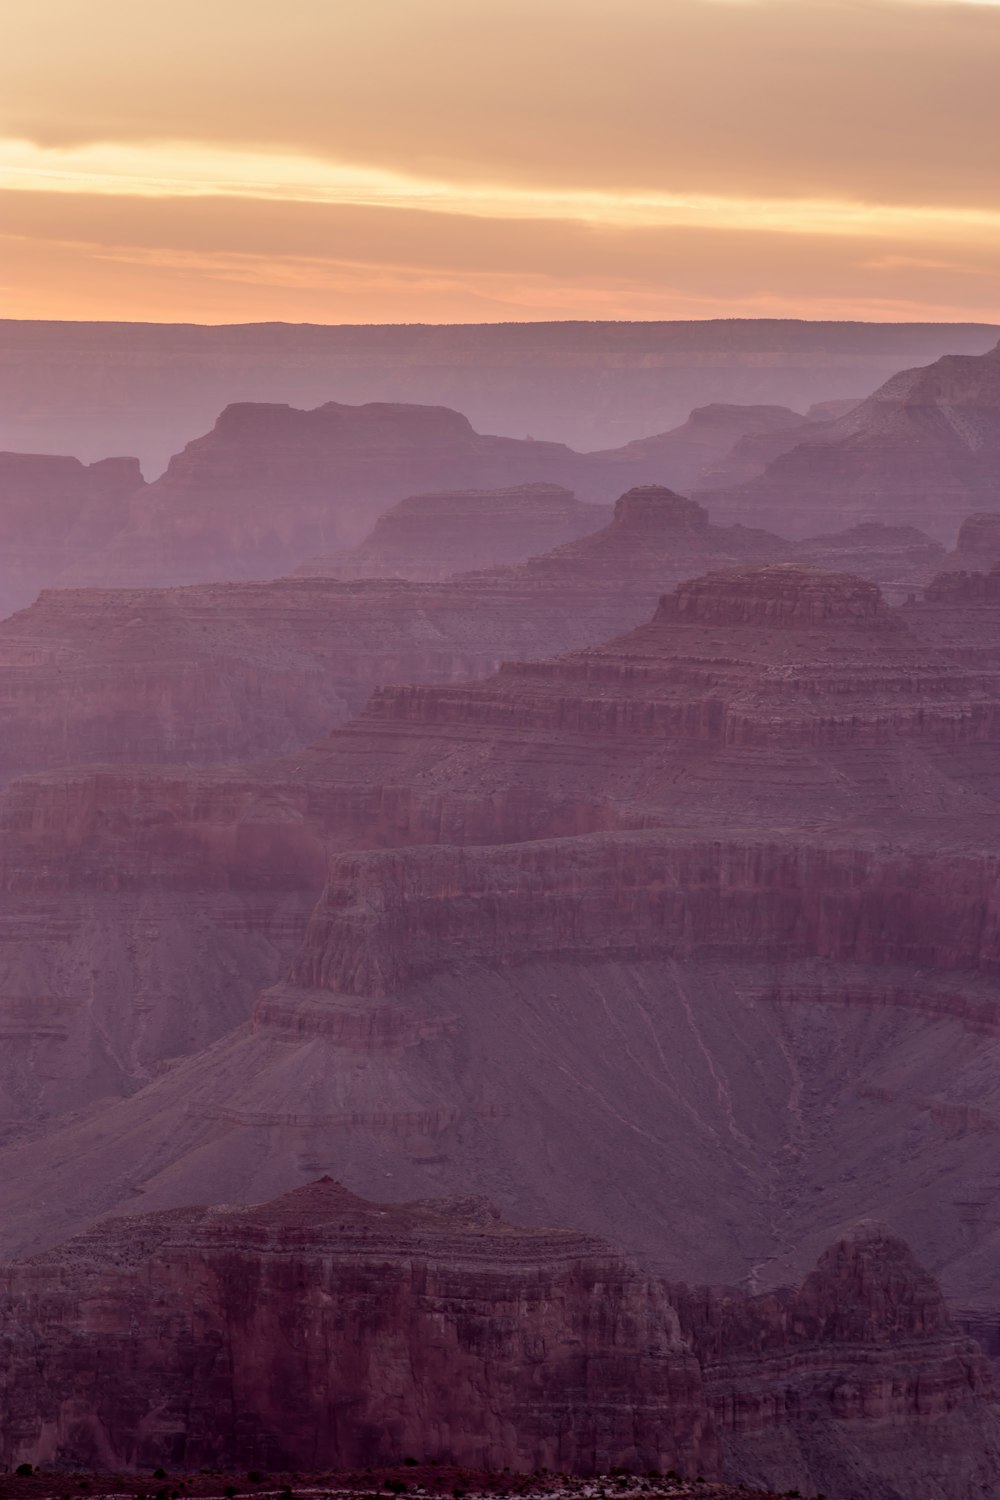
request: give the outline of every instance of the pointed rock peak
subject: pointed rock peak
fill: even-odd
[[[838,1242],[849,1246],[866,1247],[879,1246],[888,1241],[892,1241],[909,1252],[903,1241],[882,1221],[871,1218],[864,1218],[856,1221],[844,1230]]]
[[[709,523],[708,512],[697,502],[658,485],[646,485],[632,488],[620,497],[615,504],[612,525],[617,529],[658,533],[707,529]]]
[[[380,1206],[353,1193],[341,1183],[327,1175],[265,1202],[239,1210],[240,1216],[270,1222],[294,1222],[321,1221],[330,1216],[346,1212],[352,1215],[377,1213]]]
[[[848,1228],[821,1256],[815,1269],[803,1285],[799,1301],[819,1317],[833,1337],[846,1337],[870,1343],[906,1335],[924,1334],[948,1327],[948,1315],[941,1290],[935,1278],[916,1259],[906,1242],[880,1222],[864,1219]]]
[[[776,564],[724,570],[682,583],[675,592],[662,598],[655,618],[659,621],[732,625],[759,625],[773,627],[852,626],[888,625],[894,620],[876,584],[850,575],[792,564]]]

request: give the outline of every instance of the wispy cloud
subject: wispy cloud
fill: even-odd
[[[885,204],[814,197],[784,198],[657,192],[617,192],[485,182],[457,182],[312,157],[201,146],[184,141],[141,144],[103,143],[66,147],[47,147],[23,140],[0,140],[0,186],[23,191],[162,198],[207,197],[398,208],[499,219],[566,220],[624,228],[693,227],[800,234],[891,236],[932,232],[938,237],[1000,234],[1000,210],[921,204]]]

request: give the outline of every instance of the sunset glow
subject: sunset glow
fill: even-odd
[[[876,317],[1000,317],[1000,190],[992,154],[1000,129],[1000,5],[981,0],[625,0],[612,26],[606,5],[549,0],[530,7],[532,48],[514,50],[491,7],[430,0],[419,12],[397,0],[337,6],[302,0],[279,18],[258,0],[218,0],[206,13],[187,1],[136,8],[122,0],[41,0],[11,22],[0,67],[0,309],[5,315],[347,321],[576,316],[752,315],[766,309],[834,317],[841,302]]]

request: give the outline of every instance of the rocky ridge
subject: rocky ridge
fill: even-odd
[[[760,476],[727,488],[714,488],[705,496],[718,518],[735,521],[749,516],[788,535],[801,537],[815,531],[818,520],[844,527],[872,521],[917,526],[936,539],[950,544],[961,519],[973,511],[996,509],[998,501],[998,462],[1000,458],[1000,346],[981,355],[947,355],[928,366],[899,373],[847,415],[812,430],[799,444],[776,456]]]
[[[700,506],[656,487],[623,495],[609,524],[594,534],[519,567],[465,575],[441,585],[304,578],[162,590],[60,590],[44,594],[35,606],[0,624],[0,699],[6,710],[7,735],[0,757],[0,775],[80,762],[207,762],[250,758],[305,744],[360,708],[373,688],[396,681],[451,681],[489,674],[505,660],[536,657],[594,642],[636,624],[650,612],[665,584],[714,564],[773,555],[787,544],[758,532],[713,528]]]
[[[707,1478],[777,1483],[892,1500],[991,1484],[1000,1472],[1000,1406],[987,1360],[950,1325],[937,1285],[887,1231],[865,1225],[836,1241],[800,1288],[761,1298],[661,1282],[598,1242],[562,1231],[512,1228],[482,1201],[373,1204],[326,1178],[256,1208],[187,1210],[106,1223],[44,1256],[0,1269],[0,1337],[5,1345],[3,1455],[6,1461],[113,1467],[228,1465],[348,1467],[398,1462],[401,1454],[498,1470],[674,1470]]]
[[[759,442],[768,454],[772,446],[781,451],[794,442],[793,434],[808,424],[806,418],[786,406],[713,403],[693,410],[685,422],[673,430],[637,439],[617,449],[606,450],[589,455],[596,464],[629,462],[635,465],[634,484],[668,483],[672,488],[686,493],[702,485],[706,477],[737,448]],[[758,473],[764,464],[759,463],[753,472]]]
[[[479,429],[519,437],[539,430],[577,447],[605,447],[684,422],[693,405],[765,401],[789,405],[870,391],[901,365],[927,362],[948,351],[979,354],[998,337],[990,325],[831,323],[729,319],[668,322],[582,322],[330,327],[282,324],[215,326],[0,320],[0,447],[76,453],[88,459],[129,448],[156,472],[193,432],[204,431],[228,400],[313,407],[322,402],[419,402],[461,407]]]
[[[480,435],[460,412],[442,407],[381,403],[353,406],[329,402],[308,412],[283,405],[244,403],[226,407],[210,432],[194,440],[171,459],[164,474],[147,488],[125,527],[109,545],[69,572],[68,581],[117,586],[154,586],[269,577],[362,539],[379,513],[408,495],[425,491],[494,489],[540,482],[568,486],[583,499],[608,501],[629,483],[633,470],[627,461],[595,463],[559,443]]]

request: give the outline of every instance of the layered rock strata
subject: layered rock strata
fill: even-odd
[[[76,1105],[144,1082],[160,1060],[188,1052],[250,1015],[255,991],[279,980],[323,884],[329,850],[510,844],[671,826],[703,841],[724,825],[765,841],[757,861],[809,858],[821,835],[914,840],[923,852],[942,841],[979,850],[997,816],[997,705],[1000,700],[1000,651],[934,642],[971,608],[937,604],[893,612],[866,581],[783,566],[726,571],[683,585],[661,604],[652,623],[606,645],[544,663],[510,665],[482,684],[386,688],[375,695],[365,713],[313,747],[272,762],[211,772],[137,770],[56,772],[16,783],[0,805],[7,965],[4,1003],[19,1041],[4,1069],[8,1130],[50,1115],[63,1095]],[[230,978],[212,980],[213,1001],[196,1013],[196,963],[236,966]],[[32,1048],[43,1048],[47,1082],[39,1087],[40,1060],[23,1069]],[[198,912],[188,951],[181,935]],[[835,878],[820,862],[815,881]],[[576,856],[570,843],[555,862]]]
[[[7,1245],[43,1245],[104,1210],[175,1205],[196,1197],[261,1198],[322,1169],[402,1197],[485,1187],[508,1212],[537,1223],[557,1218],[667,1258],[671,1272],[766,1285],[800,1271],[844,1220],[871,1213],[889,1215],[946,1276],[948,1293],[986,1314],[996,1304],[989,1140],[1000,1106],[987,1056],[995,1044],[998,654],[970,644],[997,606],[931,602],[893,611],[867,581],[784,566],[730,570],[682,586],[632,635],[550,662],[508,667],[486,684],[386,689],[361,718],[297,756],[233,773],[60,773],[19,783],[4,796],[3,878],[12,915],[64,909],[80,882],[149,899],[165,891],[219,911],[219,892],[266,892],[278,875],[308,905],[329,880],[286,981],[263,965],[253,1022],[173,1066],[108,1111],[101,1107],[0,1153],[0,1184],[10,1207]],[[84,1103],[98,1087],[79,1046],[72,1065]],[[131,992],[120,988],[116,1026],[131,1038]]]
[[[0,625],[0,699],[7,717],[0,775],[86,762],[202,763],[250,758],[303,745],[359,709],[375,686],[410,681],[445,682],[486,675],[506,660],[539,657],[603,639],[648,617],[665,585],[711,565],[783,553],[787,544],[757,532],[712,527],[701,507],[655,487],[623,495],[609,524],[597,533],[520,567],[462,576],[445,585],[337,581],[321,578],[283,579],[264,584],[205,585],[173,590],[61,590],[46,595],[32,608]]]
[[[511,1228],[479,1201],[372,1204],[325,1179],[255,1208],[182,1211],[104,1224],[46,1256],[0,1270],[0,1338],[4,1411],[0,1440],[5,1461],[96,1467],[348,1467],[398,1462],[403,1454],[497,1470],[662,1470],[902,1500],[929,1492],[955,1497],[1000,1475],[1000,1408],[986,1359],[949,1324],[937,1286],[887,1232],[864,1227],[833,1245],[800,1289],[760,1299],[669,1284],[641,1272],[600,1242],[565,1232]]]

